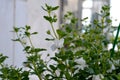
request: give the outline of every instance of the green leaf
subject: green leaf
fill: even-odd
[[[34,32],[31,34],[35,35],[33,34],[38,34],[38,32]]]
[[[57,66],[60,70],[64,71],[66,67],[64,64],[58,64],[58,66]]]
[[[102,10],[105,11],[111,10],[109,9],[111,8],[107,5],[103,5],[105,6],[102,6]]]
[[[53,79],[53,75],[49,74],[46,74],[45,77],[47,80],[53,80],[52,77]]]
[[[47,9],[47,11],[51,11],[52,10],[52,6],[50,6],[46,4],[45,5]]]
[[[53,17],[52,22],[56,22],[57,20],[58,19],[54,18]]]
[[[70,16],[74,13],[71,12],[69,11],[66,13]]]
[[[28,37],[30,37],[30,32],[25,32],[25,35]]]
[[[47,32],[47,34],[49,34],[50,36],[51,33],[49,29]]]
[[[69,72],[66,71],[65,73],[66,79],[70,79],[71,78],[71,74],[70,76]]]
[[[51,65],[49,66],[54,72],[57,68],[55,66]]]
[[[4,62],[6,59],[7,58],[9,58],[7,56],[3,56],[3,54],[0,54],[0,64]]]
[[[113,21],[110,19],[105,20],[108,22],[106,23],[111,23]]]
[[[44,16],[45,19],[51,23],[52,21],[52,17],[46,16]]]
[[[88,17],[84,17],[86,18],[81,19],[81,21],[84,21],[88,19]]]
[[[99,21],[98,20],[94,20],[93,23],[95,24],[99,24]]]
[[[29,52],[30,48],[30,46],[26,46],[24,49],[24,51]]]
[[[47,9],[46,9],[42,6],[41,6],[44,11],[47,11]]]
[[[116,75],[118,80],[120,80],[120,74],[119,74],[117,75]]]
[[[64,31],[58,29],[57,32],[60,38],[62,38],[67,35]]]
[[[12,41],[20,41],[20,39],[12,39]]]
[[[53,41],[55,39],[46,38],[45,40],[49,41]]]
[[[29,80],[29,76],[28,78],[30,72],[28,71],[24,71],[22,74],[23,77],[22,80]]]
[[[66,28],[66,32],[70,33],[72,30],[72,28],[68,26]]]
[[[31,27],[26,25],[27,26],[25,26],[27,31],[31,29]]]
[[[35,52],[46,51],[46,49],[36,48],[35,47]]]
[[[52,11],[56,10],[60,7],[58,6],[54,7],[52,7]]]
[[[74,17],[71,19],[71,23],[76,24],[76,23],[78,19]]]
[[[53,60],[57,62],[59,61],[56,57],[52,57],[51,60]]]
[[[105,16],[109,16],[110,14],[108,11]]]
[[[20,28],[14,27],[13,28],[15,32],[18,32]]]

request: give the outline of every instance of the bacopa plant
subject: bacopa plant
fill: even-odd
[[[42,7],[44,11],[45,11],[49,14],[44,16],[45,19],[50,23],[52,31],[48,30],[47,33],[52,38],[46,38],[47,41],[52,41],[53,43],[51,47],[51,49],[55,54],[55,56],[51,57],[48,54],[47,58],[48,56],[51,60],[46,61],[41,58],[41,55],[42,51],[46,51],[46,49],[40,48],[35,47],[31,39],[32,36],[38,33],[39,32],[30,32],[31,28],[30,26],[20,27],[21,28],[14,27],[14,31],[16,34],[17,38],[12,41],[15,41],[20,42],[24,48],[24,50],[23,50],[27,56],[27,61],[23,64],[30,70],[26,71],[21,68],[19,69],[15,67],[5,65],[3,62],[7,57],[1,54],[0,59],[1,68],[0,71],[0,78],[3,80],[29,80],[29,75],[33,75],[33,74],[37,76],[39,80],[120,80],[120,52],[119,47],[120,47],[119,43],[119,39],[118,37],[119,33],[120,25],[116,28],[112,25],[112,21],[110,18],[110,7],[106,5],[102,7],[101,12],[99,15],[98,13],[99,19],[95,19],[88,25],[77,26],[77,23],[80,21],[70,12],[69,11],[66,15],[65,13],[63,20],[64,20],[59,29],[55,30],[54,25],[55,22],[57,22],[57,16],[52,14],[52,13],[60,7],[57,6],[53,7],[46,4],[45,7]],[[111,35],[113,35],[114,30],[117,30],[117,33],[115,37]],[[83,18],[85,19],[81,19],[81,21],[85,21],[87,18]],[[110,43],[113,47],[109,49],[109,48]],[[55,63],[50,63],[52,61]]]

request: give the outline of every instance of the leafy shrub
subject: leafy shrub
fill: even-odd
[[[27,55],[27,61],[25,62],[24,63],[26,67],[30,69],[29,71],[25,71],[21,69],[17,69],[13,67],[9,66],[11,67],[4,66],[3,61],[4,61],[6,57],[5,58],[2,54],[0,58],[1,68],[1,70],[0,68],[1,73],[0,77],[4,80],[6,79],[9,80],[17,80],[15,79],[22,80],[29,80],[28,75],[32,74],[36,75],[39,79],[40,80],[119,80],[120,78],[120,61],[119,57],[120,57],[119,45],[117,45],[119,42],[118,35],[120,26],[118,27],[118,31],[115,38],[111,36],[112,32],[113,34],[114,28],[112,25],[112,21],[109,16],[110,16],[110,7],[106,5],[102,7],[101,14],[99,14],[99,20],[95,19],[89,25],[85,25],[78,27],[76,24],[78,23],[78,19],[70,12],[66,13],[64,17],[64,22],[58,30],[55,30],[53,25],[57,20],[57,19],[56,15],[51,15],[52,12],[58,9],[58,6],[53,7],[46,4],[45,7],[46,8],[42,7],[44,11],[45,11],[49,14],[43,17],[50,23],[52,30],[52,32],[48,30],[47,34],[51,36],[53,38],[46,38],[47,41],[53,41],[54,44],[51,46],[51,50],[56,53],[54,57],[50,57],[50,61],[46,61],[42,60],[40,52],[45,51],[46,51],[46,49],[38,48],[35,47],[31,40],[31,36],[37,34],[37,32],[30,32],[31,28],[30,26],[21,27],[21,28],[14,27],[14,32],[16,33],[17,39],[13,40],[20,42],[24,48],[24,51]],[[113,49],[112,47],[109,51],[108,49],[109,44],[113,44]],[[55,62],[53,64],[49,64],[51,60]],[[114,50],[116,46],[118,46],[118,50]],[[84,21],[88,18],[85,18],[80,21]],[[69,20],[69,23],[66,23],[67,20]],[[23,41],[27,39],[29,41]],[[11,75],[15,74],[14,75],[14,76]]]

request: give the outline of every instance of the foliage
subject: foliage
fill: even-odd
[[[4,55],[0,54],[0,79],[3,80],[29,80],[29,76],[28,78],[29,74],[29,72],[28,71],[24,71],[22,68],[18,68],[11,66],[6,65],[3,63],[7,57],[8,56],[2,56]]]
[[[49,14],[43,17],[49,22],[51,26],[52,32],[48,29],[47,34],[51,36],[53,38],[46,38],[47,41],[53,41],[54,44],[51,46],[51,50],[56,53],[54,57],[50,57],[49,61],[46,61],[41,58],[41,56],[40,52],[45,51],[46,51],[46,49],[40,48],[36,48],[32,42],[31,37],[32,36],[38,33],[36,32],[30,32],[31,28],[30,26],[20,27],[21,28],[14,27],[14,32],[16,33],[17,39],[14,39],[14,41],[20,42],[24,48],[24,51],[27,55],[27,61],[25,62],[24,63],[26,67],[30,69],[31,70],[27,71],[22,70],[22,68],[18,69],[14,67],[10,66],[6,66],[2,63],[7,57],[2,55],[1,53],[0,57],[0,62],[1,66],[0,73],[0,77],[4,80],[29,80],[28,75],[34,74],[38,76],[39,80],[119,80],[120,78],[120,61],[119,56],[120,58],[120,52],[118,48],[117,52],[114,48],[116,46],[120,47],[119,45],[119,41],[118,37],[120,25],[118,28],[118,32],[116,36],[115,41],[113,36],[109,35],[112,34],[114,30],[113,31],[112,21],[109,16],[110,16],[110,7],[106,5],[102,7],[101,13],[99,15],[99,20],[95,19],[90,23],[92,24],[80,26],[80,29],[76,24],[78,23],[78,19],[70,12],[66,13],[64,17],[64,22],[60,28],[61,29],[55,30],[53,25],[57,20],[57,16],[55,15],[51,15],[52,12],[58,9],[58,6],[54,7],[50,6],[46,4],[45,7],[41,7]],[[112,50],[108,50],[108,46],[109,44],[113,44],[113,48],[110,49]],[[85,18],[80,21],[84,21],[88,18]],[[50,61],[52,61],[55,63],[51,64],[50,65]],[[70,22],[68,24],[67,20],[68,21]]]

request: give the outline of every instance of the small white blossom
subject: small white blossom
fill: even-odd
[[[60,76],[60,70],[57,69],[55,72],[57,76]]]
[[[79,65],[77,65],[74,67],[82,70],[84,70],[85,67],[88,67],[88,64],[87,66],[85,59],[84,61],[83,57],[80,58],[75,60],[75,62]]]
[[[109,44],[108,45],[108,50],[111,50],[113,48],[113,44],[111,43]],[[116,51],[118,51],[118,47],[116,45],[114,49]]]
[[[64,39],[62,38],[63,39],[58,40],[60,39],[56,39],[55,38],[54,43],[51,47],[52,51],[54,51],[59,48],[62,48],[64,43]]]
[[[29,80],[39,80],[39,78],[35,75],[29,75]]]
[[[92,80],[101,80],[105,77],[101,74],[97,74],[99,75],[93,75]]]

